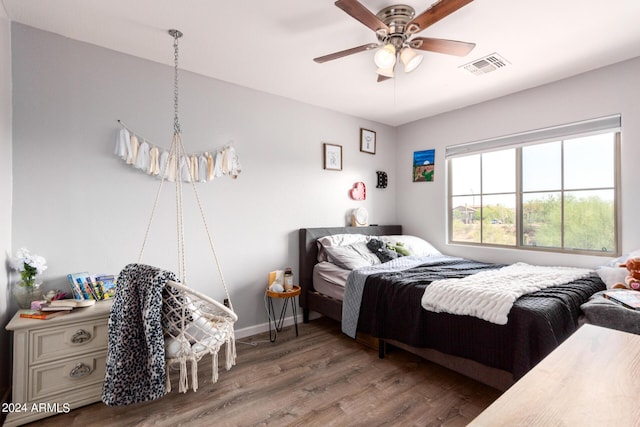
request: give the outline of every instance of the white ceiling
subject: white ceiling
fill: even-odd
[[[166,64],[173,64],[172,38],[165,31],[174,27],[185,33],[180,42],[180,68],[236,84],[394,126],[567,77],[640,55],[640,0],[476,0],[423,31],[420,36],[453,39],[477,43],[476,48],[465,58],[426,52],[421,66],[412,73],[397,72],[395,79],[377,83],[372,50],[322,64],[312,62],[314,57],[377,41],[373,32],[335,6],[333,0],[250,0],[232,1],[186,0],[1,0],[10,20],[96,45]],[[497,53],[510,62],[509,66],[477,77],[458,67],[492,53]],[[392,0],[360,0],[373,13],[396,2]],[[420,14],[435,0],[404,0]]]

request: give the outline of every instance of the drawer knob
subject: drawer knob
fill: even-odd
[[[75,379],[82,378],[90,374],[92,371],[91,367],[81,362],[80,362],[71,370],[69,375],[70,377]]]
[[[72,343],[76,344],[80,344],[85,342],[91,339],[91,333],[85,330],[81,329],[80,329],[72,336],[71,341]]]

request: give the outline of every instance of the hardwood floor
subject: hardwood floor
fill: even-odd
[[[369,425],[464,426],[500,396],[499,391],[426,361],[401,350],[393,350],[381,361],[376,352],[342,334],[338,323],[322,318],[299,326],[299,338],[291,326],[279,333],[275,343],[269,342],[267,333],[239,340],[237,365],[229,371],[221,369],[218,382],[212,385],[210,378],[210,358],[199,363],[199,388],[197,392],[177,393],[177,373],[172,373],[173,392],[158,400],[125,407],[111,407],[98,403],[32,423],[39,426],[212,426],[334,426]]]

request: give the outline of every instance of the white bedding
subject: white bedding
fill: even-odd
[[[434,281],[426,287],[422,300],[422,306],[427,310],[462,315],[470,315],[494,323],[503,325],[507,323],[507,317],[516,299],[523,295],[530,293],[552,286],[562,284],[588,276],[593,270],[565,267],[556,267],[534,266],[523,263],[518,263],[499,269],[480,272],[460,279],[447,279]]]

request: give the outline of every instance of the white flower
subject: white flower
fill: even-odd
[[[10,260],[10,264],[13,269],[20,272],[24,272],[27,265],[32,268],[36,270],[36,274],[42,274],[47,268],[46,263],[46,259],[43,257],[35,254],[31,254],[29,250],[25,248],[20,248],[16,253],[16,257]]]
[[[32,255],[30,259],[26,262],[37,270],[37,274],[42,274],[47,268],[46,264],[46,260],[44,257],[37,255]]]

